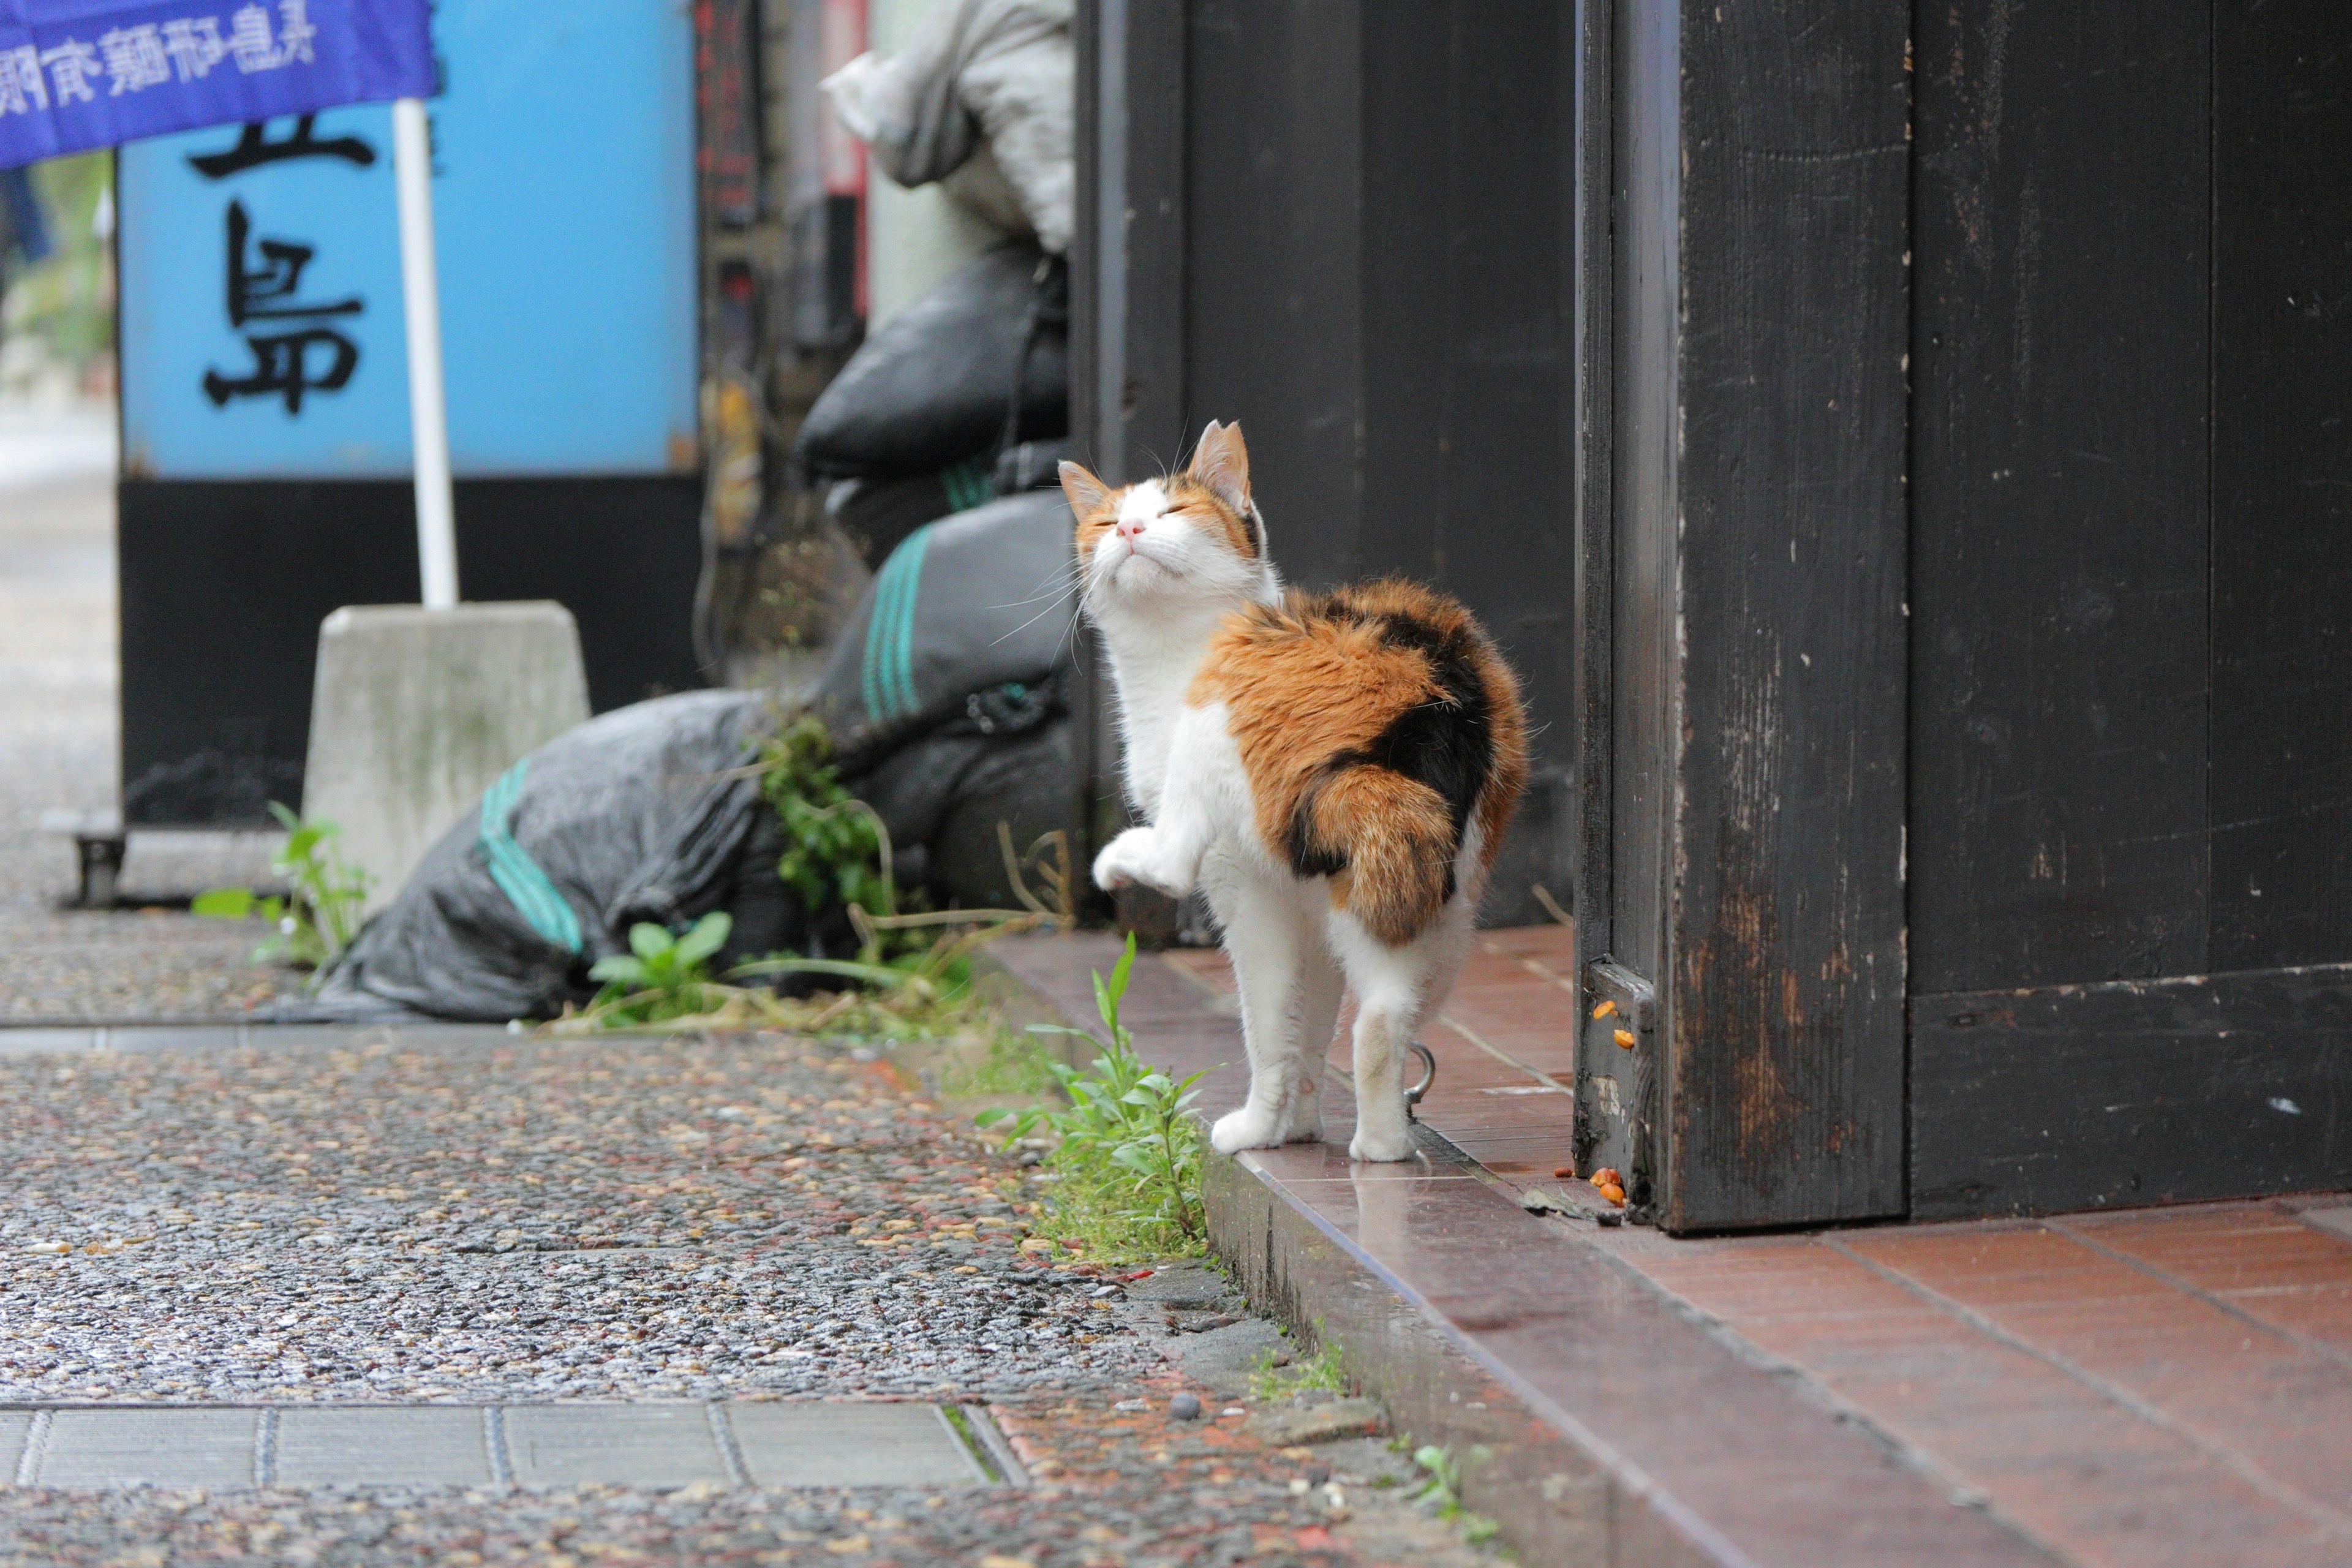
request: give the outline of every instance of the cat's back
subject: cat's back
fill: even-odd
[[[1370,766],[1413,781],[1441,799],[1456,841],[1474,804],[1484,820],[1489,854],[1522,788],[1527,773],[1525,721],[1517,680],[1469,609],[1448,595],[1402,579],[1384,579],[1317,594],[1291,593],[1279,605],[1253,605],[1234,615],[1211,643],[1189,696],[1195,706],[1220,702],[1255,789],[1262,828],[1270,842],[1289,835],[1301,801],[1337,770]]]
[[[1388,578],[1314,594],[1292,591],[1276,605],[1251,605],[1235,612],[1212,641],[1194,682],[1192,700],[1277,708],[1318,733],[1375,735],[1403,711],[1434,701],[1514,724],[1520,720],[1517,680],[1474,616],[1455,599],[1405,579]]]

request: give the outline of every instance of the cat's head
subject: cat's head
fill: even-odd
[[[1270,602],[1279,596],[1279,581],[1267,556],[1265,526],[1250,494],[1247,455],[1240,427],[1210,422],[1188,467],[1177,475],[1113,489],[1083,467],[1065,460],[1059,477],[1076,521],[1076,543],[1083,599],[1097,621],[1106,614],[1161,618],[1194,611],[1223,613],[1248,602]]]

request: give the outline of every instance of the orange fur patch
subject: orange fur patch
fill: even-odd
[[[1454,703],[1424,642],[1435,640],[1462,652],[1484,701],[1487,762],[1475,795],[1483,872],[1490,866],[1527,778],[1526,726],[1517,680],[1466,609],[1450,598],[1398,579],[1313,596],[1293,595],[1280,609],[1255,607],[1235,614],[1212,642],[1187,700],[1197,706],[1221,701],[1255,797],[1258,833],[1277,861],[1296,852],[1343,868],[1332,879],[1332,896],[1381,940],[1398,945],[1426,931],[1444,907],[1460,840],[1447,801],[1436,787],[1399,769],[1363,760],[1387,732],[1419,709]]]

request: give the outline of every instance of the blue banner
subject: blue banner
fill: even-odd
[[[352,103],[432,95],[436,87],[427,0],[168,0],[126,5],[118,0],[0,0],[0,167],[212,124],[254,122]]]

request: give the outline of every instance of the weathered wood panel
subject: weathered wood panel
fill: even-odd
[[[1187,312],[1185,440],[1212,417],[1242,423],[1253,454],[1253,479],[1276,556],[1292,580],[1319,587],[1361,574],[1361,151],[1362,19],[1357,0],[1194,0],[1190,9],[1185,111]],[[1139,454],[1172,465],[1181,452]]]
[[[2216,971],[2352,960],[2352,10],[2336,0],[2222,0],[2214,14],[2214,210],[2211,807],[2211,965]]]
[[[2352,1185],[2352,964],[2082,986],[1920,996],[1913,1003],[1912,1215],[1919,1218],[2068,1210]]]
[[[2206,967],[2209,133],[2209,0],[2089,0],[2047,7],[1969,0],[1919,7],[1912,608],[1914,619],[1910,949],[1914,990],[1931,992],[2196,973]]]
[[[1612,808],[1613,671],[1614,465],[1612,460],[1614,149],[1612,78],[1612,0],[1577,0],[1570,9],[1574,26],[1572,166],[1567,173],[1573,232],[1572,426],[1576,449],[1574,522],[1572,700],[1572,826],[1566,838],[1572,890],[1559,889],[1572,912],[1579,968],[1612,949],[1613,919]]]
[[[1900,1213],[1904,1203],[1904,754],[1908,144],[1908,18],[1904,9],[1852,0],[1750,8],[1695,0],[1682,8],[1679,572],[1675,619],[1681,651],[1666,1011],[1669,1157],[1664,1222],[1678,1230]]]
[[[1572,18],[1551,0],[1447,0],[1442,6],[1368,8],[1363,20],[1362,485],[1359,559],[1365,572],[1401,572],[1458,594],[1492,631],[1519,674],[1533,719],[1536,779],[1505,852],[1486,918],[1507,924],[1547,918],[1523,889],[1537,881],[1566,895],[1566,781],[1573,739],[1570,710],[1573,445],[1570,340],[1573,297],[1568,81],[1572,59]]]
[[[1075,31],[1077,108],[1076,221],[1072,258],[1072,434],[1079,457],[1110,479],[1122,482],[1156,468],[1158,459],[1139,455],[1176,451],[1182,443],[1185,286],[1183,185],[1186,0],[1105,0],[1077,8]],[[1125,825],[1114,709],[1102,656],[1097,648],[1079,660],[1084,731],[1079,762],[1081,812],[1091,842],[1078,847],[1082,864]],[[1165,908],[1157,916],[1164,926],[1174,919]],[[1157,896],[1130,890],[1137,901]]]
[[[1606,952],[1663,990],[1665,960],[1671,775],[1678,761],[1676,606],[1678,517],[1681,140],[1677,20],[1674,6],[1615,0],[1612,71],[1614,153],[1610,200],[1612,211],[1612,458],[1614,483],[1610,596],[1612,911]]]

